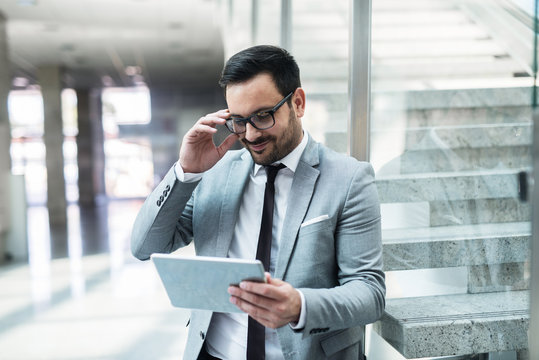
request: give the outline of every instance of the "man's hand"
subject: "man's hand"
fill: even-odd
[[[201,173],[208,170],[216,164],[232,146],[237,139],[237,135],[231,134],[217,147],[213,141],[213,135],[217,132],[216,125],[222,125],[230,115],[229,110],[220,110],[214,113],[209,114],[199,119],[191,129],[186,134],[183,139],[179,156],[179,163],[185,173]]]
[[[241,282],[239,287],[232,286],[227,290],[231,295],[230,301],[253,318],[266,327],[277,329],[289,323],[298,321],[301,309],[301,298],[299,292],[289,284],[281,280],[272,278],[267,272],[266,277],[267,283],[248,282],[248,281]]]

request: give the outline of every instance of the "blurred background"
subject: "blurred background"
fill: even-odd
[[[404,358],[534,360],[532,338],[539,335],[537,269],[539,245],[533,246],[532,204],[537,201],[533,191],[533,121],[537,98],[535,83],[537,68],[537,5],[533,0],[280,0],[0,0],[0,359],[181,359],[187,332],[188,311],[171,307],[152,263],[136,261],[130,254],[130,230],[141,203],[176,161],[182,136],[199,117],[227,106],[217,82],[227,57],[253,44],[275,44],[289,49],[299,63],[308,105],[302,126],[317,140],[336,150],[373,163],[382,206],[384,258],[388,289],[387,315],[366,330],[368,359],[399,360]],[[216,143],[227,134],[221,128]],[[193,254],[190,246],[179,252]]]

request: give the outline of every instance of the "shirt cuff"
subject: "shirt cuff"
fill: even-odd
[[[306,317],[305,312],[306,314],[305,299],[304,295],[300,290],[296,290],[299,292],[301,300],[301,309],[299,318],[297,323],[292,322],[289,324],[293,330],[300,330],[304,328],[305,326],[306,319],[304,318]]]
[[[202,179],[204,173],[184,173],[183,168],[179,165],[178,161],[174,166],[174,170],[177,180],[181,182],[188,183],[194,182],[198,181]]]

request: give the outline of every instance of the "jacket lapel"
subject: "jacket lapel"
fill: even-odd
[[[216,256],[222,257],[226,257],[233,237],[234,230],[238,215],[244,189],[250,173],[253,167],[253,162],[251,156],[243,151],[241,156],[233,162],[229,168],[227,176],[227,181],[222,198],[220,217],[218,230],[218,238],[216,252]]]
[[[274,277],[284,279],[288,263],[296,242],[299,229],[308,209],[320,171],[314,167],[319,164],[319,159],[318,144],[310,137],[309,141],[299,162],[294,177],[289,197],[281,237],[280,248]]]

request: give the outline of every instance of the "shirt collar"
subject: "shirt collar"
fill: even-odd
[[[301,157],[307,145],[309,136],[307,132],[303,130],[303,136],[302,140],[298,146],[281,160],[274,163],[275,164],[283,163],[290,170],[295,173],[295,171],[299,163]],[[253,174],[256,175],[263,166],[258,164],[254,164]]]

